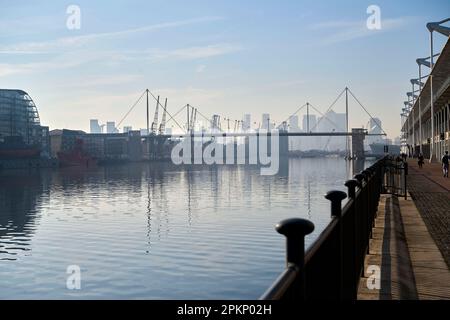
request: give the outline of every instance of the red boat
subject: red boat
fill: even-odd
[[[83,152],[83,142],[80,138],[75,141],[75,146],[72,151],[66,152],[58,152],[57,154],[60,166],[86,166],[84,167],[92,166],[97,164],[97,160],[88,155]]]

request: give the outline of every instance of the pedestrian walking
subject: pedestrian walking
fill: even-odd
[[[449,166],[449,158],[448,151],[446,151],[444,156],[442,158],[443,176],[448,178]]]
[[[424,163],[424,157],[422,153],[419,153],[418,160],[418,164],[419,168],[422,168]]]

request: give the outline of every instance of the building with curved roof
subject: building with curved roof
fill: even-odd
[[[40,156],[49,156],[48,127],[41,126],[39,115],[36,105],[31,98],[25,91],[16,89],[0,89],[0,148],[4,154],[8,153],[8,157],[20,156],[20,152],[14,153],[14,150],[22,150],[28,147],[33,147],[39,150]]]

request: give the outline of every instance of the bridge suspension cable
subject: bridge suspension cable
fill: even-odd
[[[141,96],[137,99],[126,113],[118,123],[116,126],[118,128],[133,110],[140,101],[142,98],[147,92],[148,91],[151,95],[158,103],[158,105],[162,107],[165,112],[169,115],[169,120],[167,121],[168,123],[171,119],[172,120],[183,130],[184,130],[179,124],[167,110],[167,108],[161,104],[158,100],[153,94],[150,90],[147,89],[142,92]],[[184,105],[183,109],[185,107]]]
[[[305,104],[301,106],[292,114],[284,121],[281,123],[286,122],[295,115],[299,112],[306,106],[307,106],[307,103],[305,103]],[[280,124],[278,127],[279,127],[282,125]]]
[[[342,131],[346,131],[342,129],[344,128],[339,127],[335,122],[330,119],[324,114],[321,112],[310,103],[309,102],[309,106],[311,106],[315,111],[319,113],[322,117],[320,120],[324,118],[332,124],[338,129],[341,129]],[[309,130],[311,131],[315,129],[317,127],[318,123],[316,123],[316,125],[311,129]],[[334,128],[333,131],[335,131]]]
[[[346,89],[345,87],[342,91],[333,102],[328,108],[325,113],[326,114],[332,109],[335,104],[340,98],[346,90]],[[320,123],[323,118],[319,119],[319,120],[314,127],[316,127]]]
[[[124,116],[118,123],[116,127],[119,127],[120,125],[126,118],[131,112],[134,108],[139,102],[142,98],[146,92],[146,90],[144,90],[140,97],[139,97],[127,112]]]
[[[183,129],[181,125],[180,127],[180,125],[166,109],[159,101],[155,96],[149,89],[148,91],[154,99],[155,100],[157,101],[158,105],[162,107],[163,109],[169,116],[170,117],[168,121],[173,120],[178,126],[182,131]]]
[[[185,105],[178,110],[173,116],[174,117],[170,119],[165,123],[167,123],[174,118],[181,112],[186,108],[187,104]]]
[[[349,88],[348,90],[351,95],[355,100],[369,116],[375,122],[376,126],[378,126],[382,132],[386,135],[386,133],[383,129],[368,111],[356,97]]]

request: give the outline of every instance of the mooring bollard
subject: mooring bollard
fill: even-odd
[[[342,200],[347,197],[346,193],[342,191],[333,190],[328,192],[325,196],[325,198],[331,201],[331,216],[339,219],[338,238],[336,254],[338,269],[337,267],[338,279],[338,285],[337,292],[339,299],[343,299],[344,295],[344,290],[343,267],[343,222],[341,218],[342,214]]]
[[[347,180],[344,185],[348,188],[348,197],[354,199],[356,194],[356,190],[355,192],[356,187],[360,185],[359,181],[358,181],[355,179],[349,179],[351,180]]]
[[[334,190],[333,191],[329,191],[325,196],[325,198],[331,201],[331,216],[334,216],[339,218],[341,217],[342,209],[341,205],[343,198],[344,200],[347,196],[346,192]]]
[[[299,279],[296,283],[294,290],[296,294],[299,298],[304,300],[306,298],[305,273],[305,236],[313,232],[314,228],[314,224],[309,220],[298,218],[292,218],[281,221],[277,224],[275,228],[277,232],[285,236],[286,238],[286,263],[287,267],[294,265],[299,268]]]

